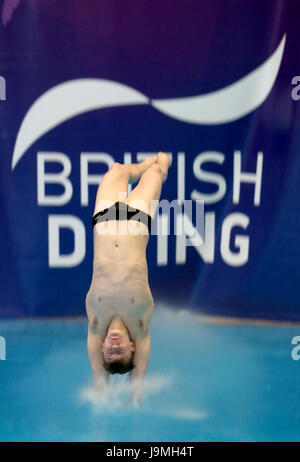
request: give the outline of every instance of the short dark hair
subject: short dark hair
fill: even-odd
[[[130,371],[134,368],[133,358],[134,356],[134,352],[128,362],[120,361],[116,361],[111,363],[107,363],[107,362],[103,360],[103,366],[105,370],[111,374],[116,374],[116,373],[120,374],[124,374]]]

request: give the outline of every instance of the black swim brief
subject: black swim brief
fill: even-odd
[[[97,223],[112,220],[135,220],[145,224],[148,228],[150,235],[151,227],[151,223],[152,219],[151,216],[144,212],[135,208],[134,208],[123,202],[115,202],[113,205],[97,213],[93,216],[92,223],[93,228]]]

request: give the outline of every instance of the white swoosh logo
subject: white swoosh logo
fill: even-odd
[[[224,88],[207,94],[197,96],[173,99],[151,100],[146,96],[129,86],[112,81],[101,79],[77,79],[62,83],[52,88],[39,97],[30,108],[23,119],[15,144],[12,161],[12,170],[14,168],[30,146],[42,136],[50,130],[74,116],[93,110],[107,107],[148,104],[166,115],[181,121],[197,124],[220,124],[237,120],[257,108],[267,97],[273,86],[277,76],[281,62],[285,45],[286,35],[284,35],[275,52],[261,65],[244,77]]]
[[[180,98],[165,100],[156,100],[151,102],[153,106],[165,114],[172,117],[185,122],[201,124],[220,124],[233,121],[244,116],[252,111],[262,104],[267,97],[273,86],[278,73],[282,58],[284,49],[286,36],[284,35],[279,45],[274,53],[261,65],[244,77],[223,89],[206,94],[194,97]]]

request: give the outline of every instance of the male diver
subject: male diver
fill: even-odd
[[[96,389],[102,391],[107,384],[109,374],[129,372],[133,403],[140,405],[143,379],[145,375],[150,355],[150,324],[153,312],[154,304],[148,280],[148,271],[146,257],[146,249],[151,229],[151,222],[155,214],[163,184],[167,178],[169,168],[171,164],[171,156],[161,152],[156,155],[148,158],[141,163],[127,164],[114,163],[103,177],[98,189],[93,219],[94,235],[94,257],[92,282],[86,298],[86,307],[88,319],[88,331],[87,346]],[[136,182],[140,180],[128,196],[128,185]]]

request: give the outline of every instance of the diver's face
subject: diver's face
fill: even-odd
[[[133,351],[135,351],[134,343],[130,339],[128,333],[122,332],[118,330],[114,330],[108,333],[103,343],[102,347],[103,357],[106,363],[111,363],[117,361],[121,361],[128,362],[130,359]]]

